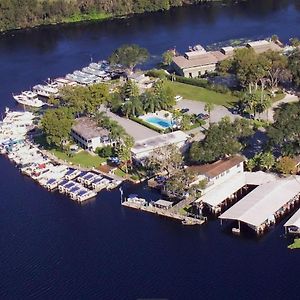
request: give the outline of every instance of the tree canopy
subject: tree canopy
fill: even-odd
[[[62,107],[63,108],[48,109],[43,116],[41,122],[43,130],[46,135],[46,139],[49,144],[61,148],[63,147],[63,143],[69,139],[70,134],[74,119],[73,115],[68,108]]]
[[[287,155],[292,155],[300,153],[300,106],[298,102],[296,103],[284,104],[281,108],[276,110],[274,117],[274,123],[270,126],[268,130],[269,142],[271,146],[280,150],[282,154]]]
[[[189,151],[189,161],[193,163],[209,163],[215,161],[224,157],[227,155],[232,155],[240,152],[244,147],[243,143],[243,139],[253,134],[252,126],[248,120],[242,119],[237,119],[233,122],[230,121],[230,119],[225,117],[220,122],[216,124],[212,124],[208,130],[206,136],[204,140],[199,142],[193,142]]]
[[[109,58],[109,62],[114,65],[116,64],[120,64],[125,67],[132,69],[138,64],[140,64],[144,62],[148,59],[149,55],[148,50],[139,46],[135,44],[126,44],[115,50]]]

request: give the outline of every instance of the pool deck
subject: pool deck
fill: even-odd
[[[143,140],[144,139],[153,137],[161,135],[159,133],[140,124],[129,119],[121,117],[113,113],[108,110],[105,110],[105,108],[100,109],[106,112],[107,116],[116,121],[124,128],[129,135],[133,137],[135,141]]]
[[[139,117],[139,118],[145,122],[149,123],[151,125],[163,130],[173,127],[172,126],[173,117],[172,119],[172,113],[164,110],[154,113],[148,113]],[[164,126],[159,124],[155,122],[150,121],[149,119],[154,119],[161,120],[161,122],[168,124],[168,126]],[[168,117],[164,116],[168,113]],[[174,121],[173,124],[174,126]]]

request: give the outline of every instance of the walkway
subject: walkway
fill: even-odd
[[[100,109],[106,112],[107,116],[116,121],[125,129],[127,133],[133,137],[135,141],[137,141],[161,135],[159,133],[144,126],[127,118],[121,117],[104,108]]]
[[[261,114],[260,118],[267,121],[274,122],[274,114],[276,109],[280,107],[280,105],[287,103],[291,103],[299,101],[299,98],[296,96],[292,94],[288,94],[288,92],[285,97],[281,100],[273,103],[271,108],[270,108],[262,114]]]
[[[122,205],[127,207],[136,209],[151,213],[170,218],[177,220],[184,221],[190,225],[201,225],[205,223],[205,219],[198,219],[190,217],[188,217],[172,211],[173,210],[161,209],[156,207],[150,206],[146,206],[136,203],[126,201],[122,203]]]

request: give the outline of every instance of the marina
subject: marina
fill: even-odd
[[[181,299],[198,299],[202,297],[209,299],[297,299],[298,292],[297,262],[298,250],[287,250],[288,239],[284,237],[283,225],[287,220],[283,220],[269,230],[267,235],[261,236],[250,235],[246,229],[239,237],[233,235],[216,219],[211,219],[202,226],[181,226],[180,220],[173,222],[167,218],[120,206],[118,188],[109,192],[105,190],[96,196],[97,201],[87,201],[85,206],[69,200],[66,195],[58,192],[50,193],[25,176],[20,176],[11,162],[7,159],[6,155],[0,157],[1,169],[5,171],[1,181],[1,207],[0,230],[2,242],[0,255],[1,263],[1,299],[28,299],[33,297],[38,299],[77,298],[117,299],[121,297],[125,299],[156,298]],[[191,44],[201,42],[205,45],[220,41],[242,37],[251,39],[262,38],[276,33],[286,41],[290,38],[299,35],[299,9],[295,2],[278,0],[267,2],[254,0],[240,4],[216,6],[206,3],[204,8],[184,7],[164,13],[150,14],[119,20],[68,25],[13,32],[1,37],[2,83],[0,93],[2,111],[8,106],[14,107],[15,103],[11,99],[11,91],[22,91],[50,77],[55,78],[87,65],[91,57],[106,57],[122,43],[130,42],[139,44],[149,49],[154,59],[147,64],[148,69],[158,62],[158,56],[172,45],[182,52]],[[155,201],[162,198],[156,192],[137,185],[127,189],[143,198]],[[21,130],[13,129],[15,138]]]
[[[60,98],[60,89],[67,86],[72,86],[81,85],[86,86],[109,81],[113,78],[117,78],[124,74],[124,71],[120,65],[114,66],[110,66],[106,60],[95,63],[90,63],[87,67],[83,67],[82,70],[76,70],[72,73],[67,74],[65,77],[60,77],[53,80],[49,80],[44,84],[38,84],[33,86],[32,90],[24,91],[17,95],[13,95],[14,100],[22,105],[33,107],[40,108],[45,105],[49,105],[46,101],[51,97],[56,98]]]
[[[19,112],[6,110],[6,115],[0,125],[0,146],[1,154],[7,155],[8,159],[14,163],[19,169],[22,174],[27,175],[47,190],[52,191],[56,190],[67,195],[74,201],[82,202],[95,197],[100,190],[105,189],[112,189],[121,184],[121,181],[114,178],[105,177],[94,170],[90,171],[82,171],[73,166],[64,165],[54,160],[25,137],[27,133],[33,126],[33,121],[35,117],[31,112]]]

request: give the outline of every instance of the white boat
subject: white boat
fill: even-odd
[[[55,87],[50,85],[40,85],[40,84],[33,87],[33,90],[37,95],[48,98],[52,96],[54,97],[58,97],[59,96],[59,92],[58,88]]]
[[[83,191],[79,191],[76,196],[76,200],[80,202],[82,202],[91,198],[95,197],[97,195],[94,191],[88,190],[84,191],[83,189]]]
[[[18,95],[13,95],[13,98],[19,103],[23,105],[35,107],[42,107],[44,104],[45,103],[38,99],[38,95],[35,93],[31,91],[25,91]]]
[[[109,179],[105,178],[104,178],[100,180],[98,179],[97,179],[91,184],[92,188],[93,189],[98,192],[99,191],[107,187],[111,182]]]
[[[139,198],[138,195],[134,194],[132,194],[128,196],[127,201],[127,202],[134,203],[144,206],[148,205],[147,204],[147,201],[143,198]]]
[[[119,180],[114,179],[116,180],[112,180],[111,182],[107,187],[108,190],[111,190],[115,188],[121,184],[123,182]]]

